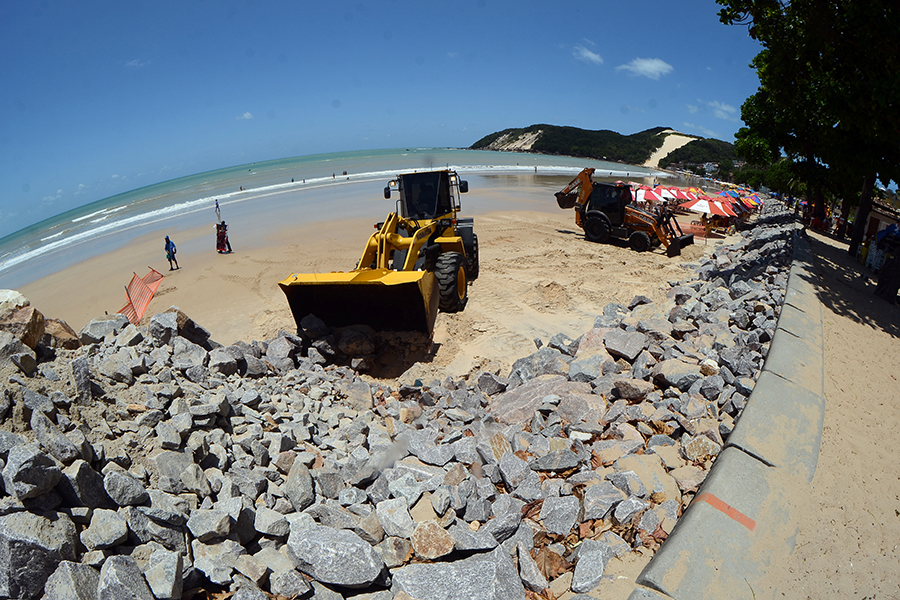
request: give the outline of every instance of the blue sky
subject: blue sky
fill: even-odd
[[[30,0],[0,3],[0,237],[74,207],[142,186],[211,169],[276,158],[339,151],[405,147],[467,147],[485,135],[503,129],[541,123],[632,133],[658,126],[729,141],[740,126],[740,104],[757,89],[758,79],[748,64],[760,49],[743,28],[720,25],[714,0],[538,1],[463,0],[445,3],[400,0],[307,2],[191,0],[140,2]]]

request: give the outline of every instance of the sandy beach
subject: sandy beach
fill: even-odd
[[[900,401],[900,306],[890,304],[874,296],[876,278],[847,254],[847,244],[810,231],[811,248],[815,256],[823,318],[825,371],[824,386],[826,406],[823,436],[817,468],[810,490],[794,500],[802,507],[795,551],[780,573],[773,573],[773,583],[780,597],[803,599],[838,598],[900,598],[900,489],[893,437],[900,426],[900,414],[897,409]]]
[[[532,199],[494,190],[491,205],[520,209],[488,212],[475,217],[480,246],[481,276],[470,286],[467,310],[456,314],[439,313],[434,336],[436,350],[430,362],[414,365],[404,377],[461,376],[486,361],[494,361],[505,375],[513,361],[533,351],[536,337],[546,342],[559,331],[575,338],[591,328],[595,316],[611,301],[626,304],[639,293],[658,301],[664,298],[666,281],[682,279],[688,273],[682,266],[716,247],[713,240],[686,248],[680,258],[668,258],[661,249],[638,254],[624,246],[589,244],[574,223],[573,212],[558,209],[522,210],[536,206]],[[126,301],[124,287],[132,271],[144,276],[150,265],[165,275],[144,319],[175,304],[211,332],[219,343],[270,339],[280,330],[296,330],[285,297],[276,284],[293,272],[325,272],[350,269],[356,264],[367,237],[372,233],[374,219],[352,219],[285,226],[268,234],[265,241],[247,249],[233,236],[234,254],[215,253],[212,226],[181,231],[177,235],[179,270],[169,272],[160,235],[150,234],[136,240],[126,249],[96,257],[20,289],[45,315],[65,320],[77,331],[95,317],[118,311]]]

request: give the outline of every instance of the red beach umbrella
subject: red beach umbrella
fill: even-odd
[[[723,216],[731,216],[717,203],[707,197],[704,197],[699,199],[679,204],[679,207],[687,209],[695,212]]]
[[[675,199],[680,200],[689,200],[696,199],[689,196],[685,191],[680,188],[676,186],[672,186],[668,189],[674,194]]]
[[[653,190],[647,186],[642,186],[635,191],[635,200],[640,203],[647,202],[655,203],[662,202],[662,198]]]
[[[738,216],[729,203],[715,201],[714,203],[720,207],[730,216],[736,217]]]

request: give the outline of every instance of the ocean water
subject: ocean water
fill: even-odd
[[[323,190],[341,183],[372,181],[376,195],[381,188],[374,181],[386,181],[402,172],[449,167],[472,179],[473,175],[481,186],[507,185],[517,177],[538,173],[545,175],[573,176],[585,167],[595,167],[595,180],[627,178],[633,180],[645,180],[668,175],[656,170],[603,161],[534,154],[431,148],[416,148],[334,153],[287,158],[230,167],[166,181],[102,199],[47,219],[0,239],[0,288],[14,288],[54,273],[92,256],[116,250],[138,236],[159,230],[211,222],[216,199],[226,215],[226,207],[242,205],[256,213],[266,212],[268,202],[295,191],[291,198],[295,202],[321,202]],[[350,215],[330,214],[331,218],[344,218]]]

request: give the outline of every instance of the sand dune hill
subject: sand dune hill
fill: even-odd
[[[531,151],[535,143],[543,133],[543,130],[531,132],[517,135],[505,134],[501,136],[486,147],[485,150],[506,151]]]
[[[656,151],[652,153],[650,157],[642,166],[653,168],[658,168],[659,162],[675,150],[698,138],[685,135],[670,129],[662,132],[658,135],[665,135],[666,137],[662,146]]]

